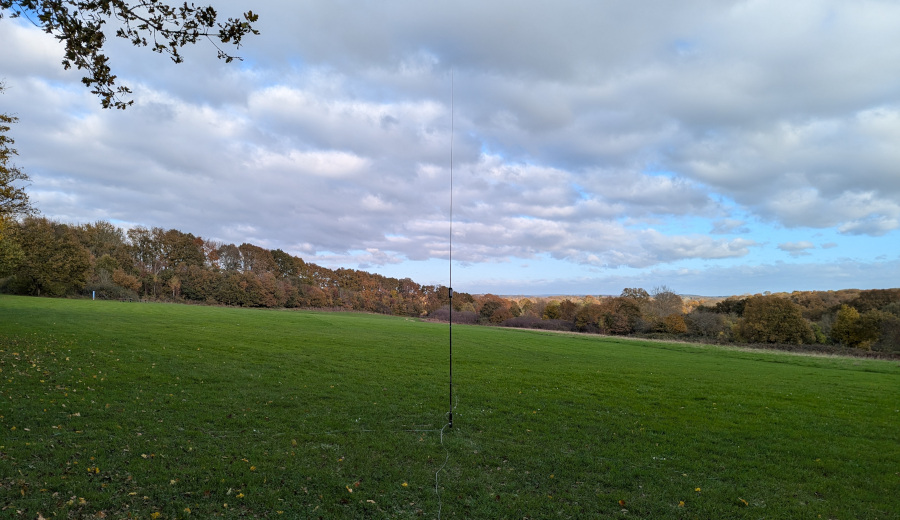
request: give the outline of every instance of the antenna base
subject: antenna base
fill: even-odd
[[[453,415],[452,411],[450,412],[448,412],[448,424],[449,428],[452,428],[453,426]]]

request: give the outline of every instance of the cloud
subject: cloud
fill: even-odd
[[[649,266],[658,263],[666,263],[684,259],[713,259],[736,258],[746,256],[749,252],[749,248],[759,246],[756,241],[745,239],[734,239],[730,240],[714,239],[703,235],[689,236],[674,236],[664,235],[652,229],[643,232],[643,242],[649,251],[654,252],[654,258],[658,260]]]
[[[713,227],[710,231],[711,234],[745,234],[750,233],[750,229],[746,226],[746,222],[742,220],[732,219],[723,219],[713,222]]]
[[[303,174],[320,176],[332,179],[340,179],[354,176],[368,167],[370,162],[369,160],[351,153],[330,150],[326,151],[321,150],[309,151],[290,150],[286,153],[276,153],[264,149],[256,152],[253,157],[253,168],[262,171],[277,171],[286,174],[304,175]]]
[[[778,244],[778,249],[789,253],[791,257],[809,256],[811,253],[807,250],[815,248],[815,245],[808,241],[801,241],[797,242],[787,242]]]
[[[866,218],[846,222],[839,227],[839,232],[854,235],[859,235],[882,236],[893,230],[900,228],[900,218],[889,218],[882,215],[873,215]]]

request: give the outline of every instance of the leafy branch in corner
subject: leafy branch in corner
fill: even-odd
[[[23,17],[66,44],[62,65],[67,70],[74,67],[88,71],[82,81],[101,101],[103,108],[125,109],[134,102],[121,99],[132,92],[127,86],[117,84],[102,48],[107,40],[103,28],[111,19],[117,26],[115,36],[129,40],[134,46],[151,48],[156,52],[169,55],[176,64],[184,61],[179,49],[205,38],[216,47],[219,59],[223,59],[228,63],[241,58],[228,53],[220,45],[230,44],[240,48],[244,36],[260,34],[252,24],[258,21],[258,15],[249,10],[239,18],[229,18],[223,23],[218,21],[218,14],[212,6],[197,7],[193,4],[169,5],[158,0],[0,0],[0,8],[9,11],[12,18]]]

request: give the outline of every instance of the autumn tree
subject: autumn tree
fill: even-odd
[[[509,302],[501,297],[491,294],[487,294],[479,298],[478,305],[479,320],[484,323],[499,324],[508,319],[513,317],[509,309]]]
[[[18,245],[21,251],[19,262],[12,271],[14,276],[13,287],[18,292],[35,295],[60,296],[83,288],[86,282],[86,274],[90,266],[89,256],[68,226],[50,221],[44,218],[28,217],[19,225],[14,227],[10,239]]]
[[[475,312],[475,298],[469,293],[454,291],[452,299],[453,310],[462,312],[464,311],[471,312]]]
[[[534,302],[527,298],[522,299],[517,302],[519,306],[521,313],[520,315],[534,314]]]
[[[274,268],[279,277],[286,278],[296,277],[300,271],[299,269],[301,260],[279,249],[275,249],[270,253],[274,264]]]
[[[80,242],[94,258],[100,258],[107,254],[115,259],[118,251],[125,245],[125,234],[121,229],[106,221],[99,221],[72,227]]]
[[[601,302],[599,311],[600,315],[597,324],[601,332],[605,334],[613,334],[622,335],[634,333],[641,316],[641,311],[638,300],[633,297],[621,297],[604,298]]]
[[[625,288],[619,296],[623,298],[628,298],[640,303],[650,300],[650,295],[647,291],[642,288]]]
[[[717,303],[709,309],[713,312],[721,314],[731,314],[737,317],[742,317],[747,300],[747,298],[731,297]]]
[[[552,301],[547,303],[542,314],[542,319],[549,320],[556,320],[561,318],[561,312],[560,303],[556,301]]]
[[[223,23],[212,6],[197,6],[187,3],[170,5],[159,0],[0,0],[0,7],[8,12],[13,19],[21,16],[65,44],[62,66],[67,70],[73,67],[86,72],[81,82],[100,98],[102,107],[124,109],[134,103],[119,98],[132,92],[127,86],[116,84],[117,75],[113,74],[104,51],[107,24],[114,26],[115,36],[125,39],[136,47],[149,47],[155,52],[168,55],[175,63],[183,63],[182,47],[207,39],[217,48],[219,58],[229,62],[240,58],[225,51],[220,45],[233,45],[239,49],[245,36],[259,33],[252,25],[259,17],[249,10],[239,18],[229,18]]]
[[[836,314],[835,319],[832,325],[831,334],[832,339],[836,342],[848,346],[854,346],[856,342],[856,325],[860,317],[860,315],[857,309],[846,304],[842,304]]]
[[[24,257],[24,253],[18,243],[11,238],[8,237],[4,239],[0,238],[0,286],[4,279],[12,275],[21,263]]]
[[[221,267],[220,258],[218,253],[218,249],[222,244],[212,240],[204,239],[200,245],[200,249],[204,257],[204,266],[213,270],[219,270]]]
[[[735,319],[729,314],[715,312],[705,307],[701,307],[693,310],[685,317],[687,332],[696,337],[701,338],[707,341],[724,342],[731,341],[732,337],[732,328]]]
[[[184,298],[191,300],[203,302],[216,303],[216,296],[220,284],[224,277],[223,273],[210,267],[204,267],[192,265],[184,269],[180,275],[181,281],[181,292]]]
[[[12,146],[15,140],[9,136],[10,125],[16,122],[18,118],[5,114],[0,114],[0,240],[3,240],[4,228],[19,217],[31,214],[33,210],[24,186],[30,178],[12,163],[12,157],[18,153]],[[0,94],[4,90],[4,86],[0,83]]]
[[[271,272],[276,269],[276,264],[272,254],[269,250],[263,248],[249,243],[244,243],[237,247],[240,254],[240,269],[244,272],[251,272],[258,273]]]
[[[791,294],[790,299],[801,306],[804,317],[812,321],[818,321],[829,311],[829,307],[826,303],[820,291],[796,291]]]
[[[856,326],[856,334],[857,344],[854,346],[868,350],[872,350],[882,337],[884,324],[894,316],[880,310],[874,309],[861,314]]]
[[[165,267],[163,253],[162,236],[164,232],[163,228],[155,227],[151,229],[142,226],[138,226],[128,230],[127,235],[129,243],[129,250],[135,263],[142,272],[149,273],[156,275]]]
[[[135,276],[129,274],[122,269],[117,269],[112,272],[112,280],[115,285],[137,292],[141,286],[140,280]]]
[[[218,259],[218,264],[225,272],[235,272],[241,270],[241,253],[238,248],[238,247],[233,244],[222,244],[216,252],[216,256]]]
[[[738,324],[738,331],[741,338],[747,342],[797,344],[815,342],[815,336],[808,322],[803,318],[800,306],[785,298],[773,295],[759,295],[748,298],[744,307],[743,316]]]
[[[594,302],[587,302],[579,308],[576,313],[574,322],[577,329],[581,331],[591,332],[595,332],[599,331],[599,321],[603,311],[603,306]]]
[[[834,341],[845,346],[870,350],[880,342],[884,348],[886,342],[880,341],[883,337],[888,338],[894,336],[893,326],[898,320],[896,316],[888,312],[876,309],[871,309],[861,314],[854,306],[843,304],[837,312],[831,330],[831,336]],[[882,350],[892,350],[890,347]]]
[[[657,332],[684,333],[687,329],[682,315],[683,311],[683,299],[677,294],[666,286],[655,287],[651,297],[639,300],[645,325],[649,330]]]
[[[178,230],[171,229],[162,233],[159,238],[160,242],[160,251],[164,261],[164,267],[168,269],[178,268],[180,266],[203,265],[205,261],[205,257],[201,248],[203,240],[196,237],[192,234],[188,233],[184,233]]]
[[[578,309],[578,305],[567,298],[559,303],[560,319],[574,322],[576,313]]]
[[[857,297],[847,303],[861,313],[864,313],[873,310],[882,310],[891,304],[900,302],[900,289],[877,289],[873,290],[867,290],[861,291]]]
[[[650,299],[645,304],[650,312],[656,316],[665,317],[674,314],[681,314],[683,311],[683,299],[677,294],[666,286],[655,287]]]
[[[881,332],[879,339],[872,348],[874,350],[900,353],[900,316],[890,312],[882,311]]]

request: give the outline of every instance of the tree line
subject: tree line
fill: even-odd
[[[327,269],[278,249],[270,250],[246,242],[238,245],[210,240],[173,229],[137,227],[124,230],[104,221],[79,225],[69,225],[30,215],[8,226],[0,242],[0,291],[40,296],[85,295],[105,299],[173,301],[249,307],[334,309],[428,318],[461,323],[692,340],[710,343],[744,343],[835,346],[900,353],[900,289],[821,291],[735,296],[724,299],[686,299],[666,287],[658,287],[649,292],[641,288],[625,288],[619,296],[572,298],[521,298],[453,293],[443,285],[421,285],[408,278],[397,279],[354,269]]]
[[[423,316],[449,303],[449,291],[444,287],[417,284],[408,278],[398,279],[356,270],[324,268],[278,249],[270,250],[248,243],[238,245],[213,241],[173,229],[137,227],[124,230],[104,221],[80,225],[69,225],[30,215],[10,227],[0,245],[0,290],[11,293],[42,296],[86,295],[104,299],[177,301],[249,307],[331,308],[407,316]]]
[[[626,336],[633,335],[724,344],[730,343],[808,346],[853,348],[879,352],[900,353],[900,289],[820,291],[797,291],[789,293],[745,295],[714,299],[685,299],[666,287],[658,287],[649,293],[641,288],[625,288],[619,296],[603,297],[586,297],[575,302],[570,298],[537,300],[527,298],[508,300],[492,295],[477,298],[473,305],[459,305],[460,321],[508,326],[561,330]]]

